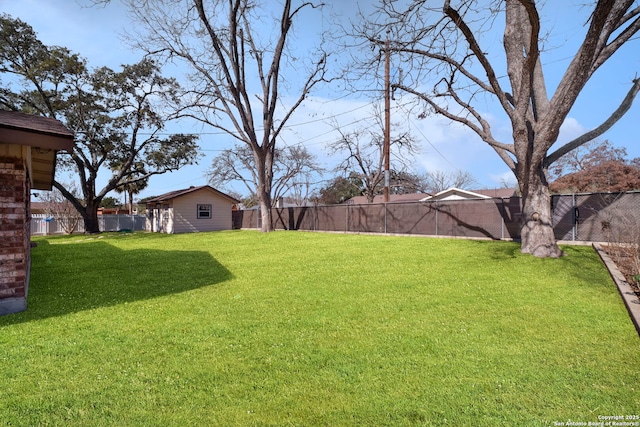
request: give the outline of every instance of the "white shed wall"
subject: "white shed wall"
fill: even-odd
[[[228,230],[232,229],[232,202],[221,197],[206,189],[203,189],[174,199],[172,204],[173,210],[173,233],[183,233],[205,231],[209,231]],[[211,218],[197,218],[197,204],[208,204],[212,205]]]

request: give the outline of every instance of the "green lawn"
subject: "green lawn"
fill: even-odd
[[[40,238],[32,253],[32,273],[28,312],[0,317],[0,425],[18,426],[191,426],[549,426],[568,422],[597,422],[599,416],[640,415],[640,340],[604,267],[590,247],[565,247],[567,256],[556,260],[522,256],[516,243],[293,232],[238,231],[171,236],[145,233]]]

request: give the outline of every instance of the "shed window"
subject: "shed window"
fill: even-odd
[[[211,213],[212,205],[210,204],[198,204],[197,207],[197,218],[200,219],[210,219],[211,217]]]

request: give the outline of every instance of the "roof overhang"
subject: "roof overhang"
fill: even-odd
[[[10,111],[0,111],[0,143],[21,146],[30,148],[30,157],[32,188],[40,190],[51,190],[54,178],[57,152],[63,150],[71,152],[74,144],[74,135],[59,120]]]
[[[57,152],[56,150],[48,149],[32,148],[31,153],[31,160],[32,188],[39,190],[51,190],[55,174],[56,156]]]
[[[44,150],[51,150],[55,151],[64,150],[71,151],[73,148],[73,134],[68,135],[64,135],[47,133],[31,129],[18,129],[6,126],[0,122],[0,127],[2,130],[2,134],[0,142],[32,147]]]

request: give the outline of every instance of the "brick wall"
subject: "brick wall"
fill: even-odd
[[[26,170],[22,159],[0,157],[0,315],[25,310],[26,306],[30,260],[30,224],[28,208],[30,193],[29,183]]]

